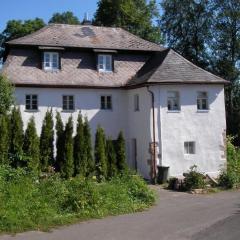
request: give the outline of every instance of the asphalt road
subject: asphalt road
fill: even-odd
[[[38,232],[30,232],[18,234],[15,237],[6,235],[0,237],[1,240],[201,240],[240,240],[240,191],[230,191],[207,195],[194,195],[183,193],[171,192],[155,187],[159,194],[158,204],[147,211],[139,213],[107,218],[98,220],[93,220],[69,226],[62,227],[54,230],[48,233]]]

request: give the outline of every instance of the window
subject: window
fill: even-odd
[[[208,96],[207,92],[198,92],[197,95],[197,109],[200,110],[208,110]]]
[[[110,55],[98,55],[98,70],[101,72],[111,72],[112,70],[112,56]]]
[[[47,70],[55,70],[59,69],[59,54],[55,52],[44,52],[44,69]]]
[[[195,142],[184,142],[184,150],[185,154],[195,154]]]
[[[26,110],[38,110],[38,96],[36,95],[26,95],[26,104],[25,106]]]
[[[175,91],[169,91],[168,94],[168,101],[167,99],[168,109],[170,111],[179,111],[180,109],[179,96],[179,92]]]
[[[139,111],[140,110],[139,107],[139,95],[137,94],[135,95],[134,96],[134,111]]]
[[[110,96],[101,96],[101,109],[107,110],[112,109],[112,97]]]
[[[74,110],[75,106],[74,108],[74,96],[63,96],[63,110],[70,111]]]

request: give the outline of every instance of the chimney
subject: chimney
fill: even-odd
[[[84,19],[82,23],[84,25],[92,25],[92,21],[89,19],[89,15],[87,11],[84,16]]]

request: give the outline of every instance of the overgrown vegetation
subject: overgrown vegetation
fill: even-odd
[[[231,137],[230,136],[227,140],[227,164],[226,169],[224,169],[220,175],[219,180],[219,184],[221,187],[230,188],[239,188],[240,186],[240,149],[232,144],[233,138]]]
[[[145,209],[154,203],[155,198],[153,192],[149,189],[141,178],[127,173],[121,176],[114,177],[110,181],[106,181],[99,183],[91,179],[87,179],[79,177],[74,178],[70,180],[66,180],[61,178],[56,174],[45,179],[40,179],[23,168],[14,169],[8,166],[0,165],[0,200],[1,204],[0,213],[0,232],[18,232],[32,229],[39,230],[46,230],[53,226],[69,223],[85,219],[94,218],[100,218],[109,215],[114,215],[133,212]]]

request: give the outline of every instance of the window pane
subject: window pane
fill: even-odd
[[[184,142],[184,153],[187,154],[195,154],[195,142]]]
[[[111,71],[112,69],[111,64],[112,66],[112,61],[111,56],[106,56],[106,69],[107,71]]]
[[[112,109],[112,105],[111,96],[107,96],[107,109]]]
[[[103,96],[101,96],[101,109],[105,109],[105,97]]]

